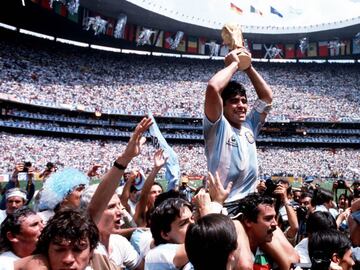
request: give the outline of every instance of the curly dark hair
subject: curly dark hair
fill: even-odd
[[[161,232],[168,233],[171,229],[171,223],[178,217],[180,217],[180,211],[182,207],[188,207],[192,212],[192,205],[188,202],[180,198],[169,198],[164,201],[158,206],[154,210],[151,215],[150,229],[153,236],[155,245],[159,245],[168,242],[161,237]]]
[[[80,209],[70,209],[66,208],[59,211],[50,219],[40,235],[34,254],[41,254],[47,256],[50,243],[60,243],[64,240],[68,240],[76,246],[81,248],[81,241],[87,238],[89,239],[90,247],[91,252],[96,247],[99,241],[99,232],[97,227],[89,215],[86,210]]]
[[[230,81],[224,89],[221,94],[222,99],[225,106],[226,101],[231,98],[237,95],[247,97],[246,95],[246,91],[245,87],[241,84],[235,81]]]
[[[11,243],[8,238],[7,235],[8,231],[14,235],[18,235],[20,233],[21,229],[21,225],[23,221],[23,217],[24,218],[31,215],[36,215],[36,212],[26,206],[24,206],[17,209],[11,214],[8,214],[8,215],[1,225],[1,229],[0,248],[0,253],[7,251],[11,251],[12,247]]]
[[[251,193],[244,197],[243,199],[239,200],[238,207],[238,211],[243,214],[240,216],[241,220],[247,220],[251,221],[255,223],[257,222],[258,215],[260,211],[259,210],[258,206],[261,204],[269,205],[274,206],[274,200],[273,198],[269,196],[265,196],[258,193]]]

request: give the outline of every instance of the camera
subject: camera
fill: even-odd
[[[298,220],[304,220],[306,219],[308,210],[307,210],[306,206],[300,206],[296,208],[296,212]]]
[[[344,180],[338,180],[336,181],[337,187],[337,189],[346,189],[346,185]]]
[[[273,193],[277,187],[277,183],[276,183],[270,179],[267,179],[265,183],[266,189],[264,193],[264,195],[266,195],[272,197],[273,197]]]

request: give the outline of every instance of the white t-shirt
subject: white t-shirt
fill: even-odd
[[[159,245],[152,249],[148,252],[145,258],[145,270],[177,270],[177,269],[173,262],[175,256],[178,248],[180,244],[174,244],[166,243],[168,244],[163,244]]]
[[[139,255],[134,248],[126,238],[120,235],[112,234],[109,240],[109,249],[111,252],[109,255],[104,245],[103,246],[100,242],[96,248],[96,252],[100,254],[107,255],[112,262],[119,268],[134,269],[140,264],[142,259]]]
[[[13,270],[14,268],[14,262],[20,258],[11,251],[6,251],[0,255],[0,270]]]
[[[298,253],[300,257],[300,263],[311,263],[308,251],[308,238],[303,238],[295,247],[295,249]]]
[[[4,221],[7,216],[6,211],[7,210],[0,210],[0,224]]]

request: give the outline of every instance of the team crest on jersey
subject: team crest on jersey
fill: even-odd
[[[245,136],[249,143],[252,144],[255,142],[254,136],[253,136],[251,132],[247,131],[246,133],[245,131]]]
[[[237,141],[235,137],[235,135],[232,135],[228,140],[226,144],[231,146],[238,147],[238,145]]]

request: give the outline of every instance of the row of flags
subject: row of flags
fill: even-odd
[[[252,42],[247,40],[248,49],[252,54],[254,58],[284,58],[289,59],[293,58],[318,57],[339,56],[343,55],[360,54],[360,40],[355,37],[351,40],[336,40],[330,41],[310,42],[305,50],[300,48],[299,44],[263,44]],[[31,0],[44,8],[48,9],[85,27],[88,18],[99,16],[107,22],[105,30],[103,34],[114,38],[114,34],[117,21],[113,18],[108,18],[80,6],[78,13],[70,14],[64,5],[59,1],[54,1],[52,9],[49,4],[49,0]],[[189,36],[185,33],[175,50],[184,53],[219,56],[225,56],[228,52],[228,48],[217,43],[216,40],[210,40],[204,37]],[[157,29],[152,29],[152,34],[146,45],[151,46],[168,49],[172,49],[170,40],[174,40],[176,33]],[[126,24],[125,27],[123,39],[132,42],[136,43],[141,33],[144,29],[142,26]],[[259,10],[254,7],[254,6],[249,6],[252,13],[264,14]],[[238,13],[243,11],[231,2],[231,8]],[[275,8],[271,13],[276,14],[277,10]],[[213,49],[216,44],[216,50]],[[274,7],[270,6],[271,10]]]
[[[230,9],[236,13],[236,14],[241,15],[244,13],[244,9],[243,9],[231,2],[230,5]],[[254,13],[259,15],[262,16],[265,14],[264,12],[252,5],[250,5],[250,10],[249,8],[250,13]],[[283,18],[284,17],[282,13],[280,13],[277,9],[272,6],[269,6],[269,10],[270,14],[273,14],[278,16],[281,18]]]

